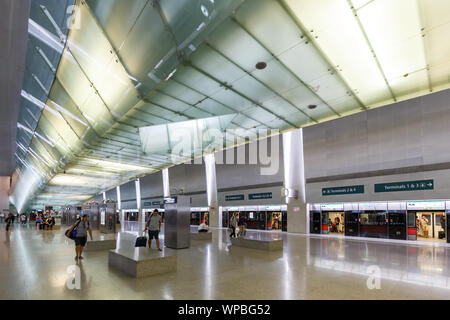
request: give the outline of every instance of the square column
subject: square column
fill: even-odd
[[[305,192],[304,158],[303,151],[303,138],[302,129],[297,129],[289,132],[283,133],[283,149],[284,171],[284,184],[286,201],[288,209],[287,216],[287,231],[291,233],[298,233],[307,234],[307,210]]]
[[[206,177],[207,196],[209,209],[209,226],[214,227],[219,227],[219,212],[217,191],[216,172],[215,160],[215,156],[213,153],[204,156]]]

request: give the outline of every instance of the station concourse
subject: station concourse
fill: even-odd
[[[350,0],[346,1],[272,0],[66,0],[3,0],[0,5],[0,27],[3,46],[0,51],[0,300],[325,300],[334,299],[357,300],[450,300],[450,93],[450,4],[447,0]]]

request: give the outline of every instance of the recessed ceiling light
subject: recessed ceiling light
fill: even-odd
[[[209,13],[207,9],[204,5],[201,5],[201,10],[204,16],[207,17],[208,17]]]
[[[318,106],[316,105],[308,105],[308,108],[311,109],[311,110],[316,108]]]
[[[267,64],[264,62],[258,62],[259,63],[256,63],[255,67],[257,68],[255,69],[261,70],[266,68]]]

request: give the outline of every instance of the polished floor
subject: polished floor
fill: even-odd
[[[238,247],[232,247],[226,229],[213,230],[213,241],[192,241],[189,249],[176,250],[177,258],[177,272],[140,279],[134,279],[108,266],[108,251],[85,252],[83,261],[80,265],[81,275],[81,289],[69,289],[65,284],[69,277],[68,268],[75,264],[74,243],[63,236],[63,231],[40,231],[30,226],[15,225],[11,233],[5,233],[4,224],[0,224],[0,299],[247,299],[450,299],[450,246],[427,243],[394,243],[337,237],[304,236],[275,232],[248,231],[246,236],[257,239],[284,239],[284,251],[270,252]],[[137,227],[130,224],[117,237],[120,246],[132,246],[137,233]],[[377,283],[369,279],[369,270],[380,269],[380,288],[369,289],[368,282]],[[99,238],[101,234],[95,233],[94,238]]]

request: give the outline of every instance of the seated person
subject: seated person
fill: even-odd
[[[209,228],[208,227],[203,220],[202,222],[199,226],[198,228],[198,232],[208,232]]]

